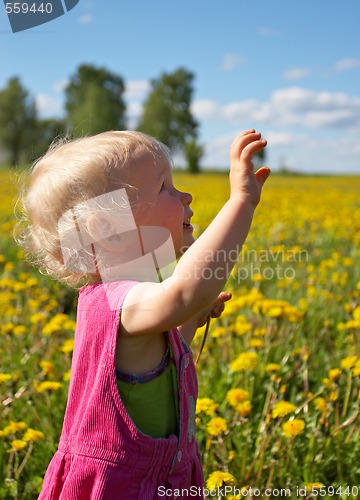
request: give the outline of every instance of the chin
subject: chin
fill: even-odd
[[[182,244],[176,253],[178,258],[182,256],[186,251],[195,241],[195,240],[192,236],[190,237],[184,238]]]

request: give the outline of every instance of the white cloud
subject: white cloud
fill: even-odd
[[[316,136],[310,131],[300,133],[295,131],[290,132],[273,130],[263,132],[263,137],[267,139],[268,145],[265,151],[266,157],[264,163],[275,171],[284,165],[290,169],[306,173],[360,173],[360,145],[356,134],[339,137],[336,141],[329,137]],[[235,137],[244,130],[235,129],[231,132],[212,137],[205,143],[205,155],[202,162],[202,167],[229,169],[229,148]]]
[[[69,83],[69,80],[64,80],[56,82],[52,85],[52,89],[56,92],[63,92]]]
[[[245,63],[245,60],[241,55],[233,53],[228,53],[223,56],[222,64],[221,66],[224,71],[231,71],[235,69],[238,66]]]
[[[146,97],[150,90],[150,80],[131,80],[126,82],[125,94],[125,98],[129,100],[141,100]]]
[[[200,121],[212,121],[234,123],[257,123],[274,126],[317,128],[336,127],[341,129],[360,126],[360,96],[354,96],[344,93],[337,93],[325,91],[319,92],[299,87],[289,87],[274,91],[267,102],[250,99],[242,101],[236,101],[223,105],[213,100],[200,100],[193,103],[192,110],[196,118]]]
[[[53,97],[43,93],[40,93],[35,96],[35,103],[37,111],[42,118],[52,117],[60,115],[62,111],[62,103],[59,99],[53,98]]]
[[[264,137],[268,142],[271,146],[271,147],[288,146],[292,146],[295,142],[299,140],[299,134],[292,133],[281,131],[268,131]]]
[[[348,58],[338,61],[335,65],[335,70],[338,71],[342,71],[349,70],[355,68],[360,67],[360,59],[353,59]]]
[[[136,119],[140,117],[141,116],[143,107],[141,103],[137,102],[129,102],[127,105],[126,113],[129,118],[132,119]]]
[[[192,113],[195,115],[198,120],[210,120],[219,118],[221,111],[221,106],[213,100],[197,100],[192,103],[191,108]]]
[[[285,79],[290,80],[298,80],[303,78],[309,75],[310,73],[310,69],[306,68],[298,68],[294,67],[296,68],[291,68],[285,71],[283,75]]]
[[[300,87],[290,87],[275,90],[266,101],[251,99],[221,104],[214,100],[194,101],[192,108],[194,114],[201,124],[211,130],[215,124],[217,131],[220,126],[230,132],[208,137],[204,140],[206,151],[202,164],[205,168],[216,167],[228,168],[229,164],[228,155],[230,144],[237,134],[252,126],[259,128],[268,142],[266,153],[266,164],[275,170],[284,164],[291,169],[307,172],[360,173],[360,142],[358,138],[360,134],[360,96],[340,92],[316,91]]]
[[[254,99],[250,99],[244,101],[234,102],[227,105],[223,106],[222,115],[225,120],[236,121],[248,121],[249,119],[261,122],[266,122],[270,117],[270,108],[268,103],[263,103],[259,102]]]

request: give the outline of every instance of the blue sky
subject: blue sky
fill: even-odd
[[[149,88],[149,80],[181,66],[195,73],[193,111],[200,124],[200,140],[206,147],[203,166],[227,168],[228,164],[228,148],[236,134],[251,127],[261,131],[268,140],[266,164],[276,171],[281,165],[304,172],[327,173],[360,173],[360,0],[318,0],[314,1],[260,0],[253,2],[242,0],[205,1],[201,0],[80,0],[78,5],[65,15],[39,27],[13,34],[2,1],[0,5],[0,88],[4,87],[10,77],[17,76],[35,98],[40,116],[59,116],[63,113],[64,87],[80,64],[87,63],[105,67],[123,77],[127,87],[126,95],[129,129],[135,125]]]

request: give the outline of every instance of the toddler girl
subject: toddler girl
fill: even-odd
[[[182,497],[202,498],[203,478],[200,455],[195,435],[195,410],[197,394],[197,379],[190,344],[197,328],[204,324],[208,315],[219,316],[231,294],[222,291],[250,227],[255,207],[259,203],[262,186],[270,172],[265,166],[253,173],[252,155],[265,147],[266,143],[256,131],[249,130],[236,138],[231,147],[230,197],[206,231],[194,242],[192,224],[191,195],[177,190],[172,183],[171,160],[168,149],[155,139],[138,132],[110,132],[55,145],[33,167],[28,188],[23,200],[29,224],[23,235],[23,244],[43,270],[55,277],[74,286],[80,286],[69,396],[58,449],[47,470],[40,499],[84,500],[107,499],[141,500]]]

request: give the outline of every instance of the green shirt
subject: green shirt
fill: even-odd
[[[140,431],[155,438],[165,438],[173,434],[178,435],[179,417],[177,375],[176,368],[172,356],[165,370],[160,374],[148,381],[140,382],[133,380],[129,383],[122,380],[117,379],[117,385],[123,403],[128,413],[135,424]]]

